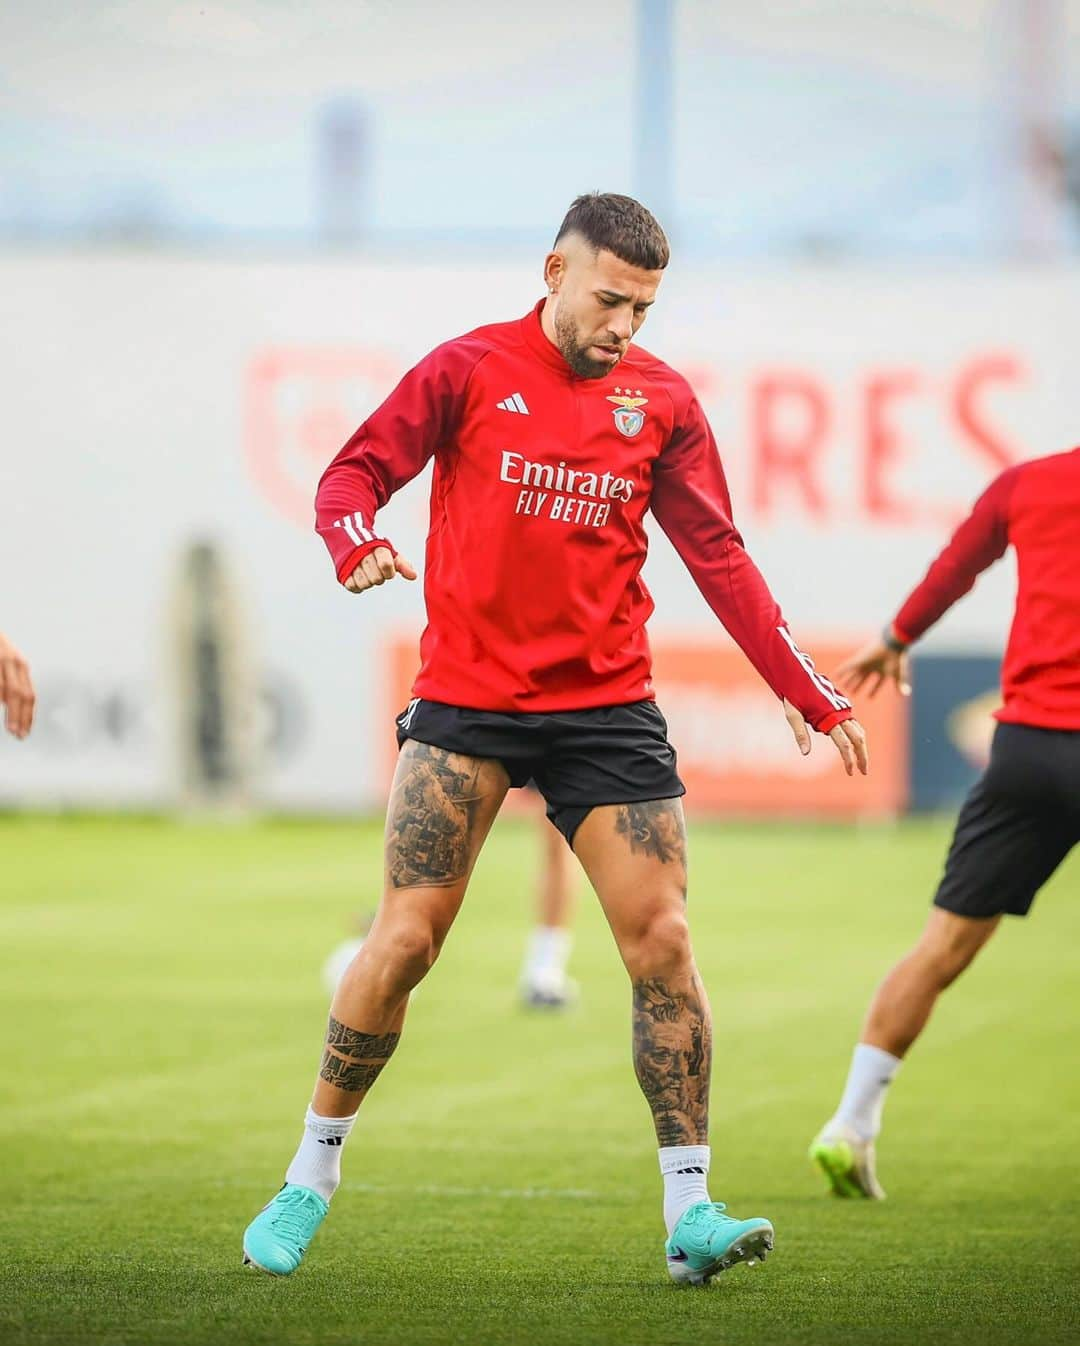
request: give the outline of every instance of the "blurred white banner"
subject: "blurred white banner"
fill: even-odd
[[[323,465],[408,366],[444,338],[525,312],[540,292],[536,266],[340,261],[257,262],[112,255],[73,257],[0,254],[6,315],[0,373],[5,442],[0,457],[0,626],[27,652],[42,694],[39,724],[26,743],[0,742],[0,803],[160,806],[177,788],[169,728],[170,599],[183,547],[204,539],[221,547],[243,604],[262,686],[263,801],[277,808],[349,810],[378,803],[388,734],[381,652],[386,632],[420,627],[421,589],[404,583],[357,600],[340,589],[311,523],[312,490]],[[679,272],[677,257],[643,340],[692,379],[712,420],[729,475],[738,522],[801,640],[856,638],[881,626],[984,484],[1008,461],[1063,449],[1077,440],[1075,351],[1080,348],[1080,271],[848,269]],[[655,632],[716,635],[716,623],[657,529],[646,574],[658,603]],[[1014,577],[1009,562],[987,577],[932,639],[957,648],[998,648],[1006,632]],[[426,473],[386,509],[383,527],[407,555],[421,562],[426,519]]]

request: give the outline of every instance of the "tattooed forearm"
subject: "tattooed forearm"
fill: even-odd
[[[687,991],[674,992],[660,979],[642,979],[633,983],[633,1022],[634,1062],[638,1080],[653,1113],[659,1146],[707,1143],[711,1053],[711,1024],[708,1005],[700,979],[695,975]]]
[[[347,1092],[366,1093],[396,1048],[400,1036],[397,1032],[378,1035],[365,1034],[351,1028],[330,1016],[326,1040],[326,1045],[319,1074],[324,1081]]]
[[[389,878],[394,889],[426,885],[445,886],[458,881],[467,873],[472,846],[472,835],[481,794],[479,779],[482,762],[411,740],[403,750],[402,764],[407,768],[399,778],[391,798],[387,824],[386,850]]]
[[[621,805],[615,819],[615,831],[627,838],[633,853],[653,856],[665,864],[671,862],[686,863],[686,835],[682,807],[679,799],[668,799]]]

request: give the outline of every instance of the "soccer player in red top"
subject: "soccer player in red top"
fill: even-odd
[[[903,1058],[924,1028],[938,995],[960,975],[997,928],[1003,915],[1026,916],[1035,896],[1080,838],[1080,448],[1010,467],[991,484],[877,642],[858,652],[838,674],[856,692],[872,677],[871,696],[886,679],[908,694],[907,649],[972,587],[978,575],[1012,546],[1018,562],[1018,590],[1012,627],[1002,669],[1003,698],[988,767],[964,803],[931,914],[918,944],[888,974],[871,1001],[839,1108],[810,1149],[834,1191],[845,1196],[884,1197],[875,1172],[874,1140],[880,1128],[885,1092]]]
[[[525,317],[479,329],[439,347],[417,365],[344,446],[319,482],[316,528],[329,546],[338,581],[357,594],[417,571],[377,530],[377,510],[435,457],[425,571],[426,626],[413,698],[397,720],[400,755],[387,812],[384,895],[371,932],[334,995],[322,1062],[301,1143],[281,1191],[244,1233],[245,1258],[264,1270],[285,1275],[297,1267],[339,1181],[340,1150],[363,1098],[398,1044],[410,991],[430,969],[458,911],[478,852],[508,789],[534,781],[596,890],[632,983],[634,1062],[659,1139],[669,1268],[674,1279],[700,1283],[737,1261],[761,1258],[772,1246],[773,1229],[766,1219],[733,1220],[709,1200],[707,1125],[711,1032],[707,998],[692,955],[686,916],[686,841],[677,764],[653,692],[645,622],[654,607],[640,575],[647,547],[643,516],[651,508],[716,613],[776,694],[803,753],[811,749],[808,726],[832,738],[849,774],[867,767],[865,738],[847,701],[801,652],[731,520],[729,495],[715,442],[693,391],[675,370],[631,343],[656,295],[669,255],[667,240],[649,211],[628,197],[594,194],[574,202],[543,265],[547,296]]]

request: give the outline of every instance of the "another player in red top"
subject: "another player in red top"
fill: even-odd
[[[688,383],[659,359],[630,344],[655,297],[670,253],[662,229],[645,208],[627,197],[595,194],[575,201],[543,266],[548,296],[523,318],[479,329],[440,347],[418,364],[341,450],[318,485],[317,520],[340,582],[356,593],[417,572],[377,530],[379,507],[435,457],[424,583],[428,619],[413,699],[396,721],[401,752],[387,812],[385,892],[370,934],[334,995],[324,1055],[301,1143],[282,1190],[244,1234],[245,1258],[267,1271],[285,1275],[298,1265],[338,1183],[340,1151],[362,1099],[398,1044],[409,993],[430,969],[459,909],[474,862],[508,788],[534,780],[547,802],[548,816],[572,846],[597,892],[632,981],[634,1064],[660,1139],[669,1270],[675,1279],[700,1283],[731,1264],[765,1256],[774,1235],[767,1219],[733,1220],[709,1201],[707,1127],[711,1032],[708,1002],[694,962],[686,919],[686,843],[677,764],[653,691],[645,622],[654,606],[640,575],[648,547],[643,518],[651,508],[714,610],[782,702],[802,752],[810,751],[809,726],[831,737],[849,773],[866,769],[865,739],[847,701],[801,652],[733,524],[727,487],[712,433]]]
[[[882,1198],[875,1172],[874,1140],[879,1130],[886,1087],[927,1021],[938,995],[967,967],[1006,914],[1026,916],[1036,894],[1080,838],[1080,453],[1079,449],[1010,467],[991,484],[879,640],[858,653],[839,673],[855,692],[872,677],[871,696],[885,679],[894,681],[904,695],[909,691],[906,649],[974,585],[976,577],[1013,545],[1018,562],[1018,595],[1002,673],[1004,699],[987,769],[964,803],[929,921],[916,947],[890,971],[870,1004],[839,1109],[810,1149],[838,1194]]]

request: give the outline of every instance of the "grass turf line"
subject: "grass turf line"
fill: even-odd
[[[399,1053],[367,1103],[345,1155],[345,1183],[303,1269],[287,1281],[242,1272],[238,1250],[243,1225],[275,1189],[298,1136],[327,1008],[317,975],[324,955],[377,893],[381,861],[378,825],[271,824],[222,828],[115,820],[40,820],[0,819],[0,1054],[0,1132],[5,1174],[0,1220],[0,1341],[7,1343],[445,1343],[725,1343],[1047,1343],[1074,1340],[1078,1316],[1077,1029],[1074,952],[1080,939],[1080,873],[1075,856],[1040,898],[1030,922],[1009,922],[944,1002],[891,1091],[879,1159],[889,1201],[877,1207],[827,1200],[803,1156],[809,1139],[835,1103],[868,993],[920,927],[949,834],[943,824],[911,822],[894,829],[691,827],[691,907],[697,950],[715,1010],[712,1192],[738,1215],[767,1214],[777,1226],[777,1251],[764,1268],[728,1272],[704,1293],[670,1286],[663,1266],[660,1185],[647,1113],[631,1073],[626,980],[594,900],[583,899],[572,970],[583,986],[582,1006],[566,1018],[524,1015],[515,1009],[515,982],[529,917],[533,838],[525,823],[498,823],[444,956],[416,999]]]

